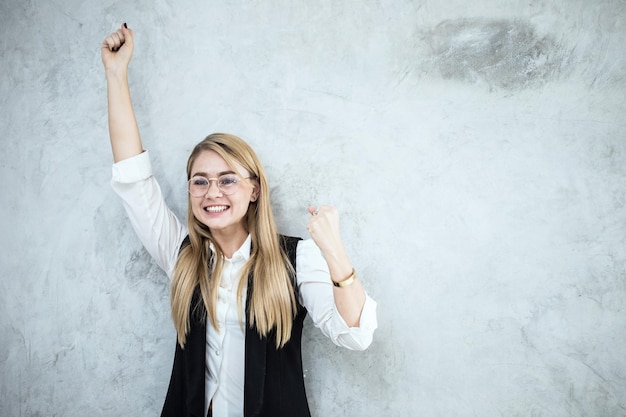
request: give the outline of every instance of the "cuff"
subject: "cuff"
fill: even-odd
[[[337,310],[336,305],[334,308],[335,312],[334,317],[336,317],[340,324],[340,333],[357,332],[372,332],[377,328],[376,303],[373,299],[366,294],[366,298],[360,317],[358,327],[349,327]]]
[[[336,345],[357,351],[362,351],[368,348],[371,344],[373,340],[373,334],[377,327],[376,308],[377,304],[374,300],[367,296],[360,318],[359,327],[348,327],[335,308],[335,318],[342,324],[337,326],[335,335],[331,338]]]
[[[140,154],[123,160],[116,163],[112,166],[112,181],[119,183],[132,183],[149,178],[152,174],[152,168],[148,151],[145,151]]]

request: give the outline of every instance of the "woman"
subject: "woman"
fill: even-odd
[[[123,202],[134,229],[150,254],[171,279],[171,307],[178,338],[171,379],[161,416],[290,416],[310,416],[304,388],[300,348],[303,319],[308,312],[317,327],[336,344],[354,350],[363,350],[369,346],[376,326],[376,304],[366,293],[352,266],[340,237],[337,211],[331,206],[308,207],[311,217],[306,227],[313,239],[305,240],[278,235],[272,214],[266,175],[254,152],[243,140],[228,134],[212,134],[195,147],[188,160],[188,225],[182,224],[166,205],[159,187],[153,176],[148,152],[143,149],[130,97],[127,73],[134,46],[132,31],[124,25],[103,40],[101,51],[107,82],[110,138],[114,158],[112,186]]]

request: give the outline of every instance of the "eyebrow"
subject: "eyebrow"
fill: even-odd
[[[204,172],[196,172],[192,174],[191,177],[198,176],[202,176],[208,178],[211,176],[208,173]],[[235,171],[229,170],[231,171],[224,171],[217,173],[217,177],[219,177],[223,175],[233,174],[237,175]]]

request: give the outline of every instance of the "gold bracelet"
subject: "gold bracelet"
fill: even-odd
[[[331,279],[332,282],[335,287],[339,287],[342,288],[347,286],[353,283],[356,279],[357,278],[356,273],[354,268],[352,268],[352,272],[350,276],[347,278],[341,281],[337,282]]]

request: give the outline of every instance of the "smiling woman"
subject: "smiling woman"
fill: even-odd
[[[365,350],[370,344],[377,324],[375,303],[366,293],[347,254],[340,235],[338,211],[329,206],[307,207],[311,215],[307,225],[312,239],[305,240],[279,235],[273,217],[266,174],[255,153],[247,143],[234,135],[219,133],[210,135],[194,147],[187,164],[188,192],[187,223],[181,223],[164,202],[160,188],[153,175],[148,152],[144,151],[131,102],[127,74],[134,46],[132,31],[124,24],[120,29],[106,37],[102,44],[102,56],[107,82],[110,139],[115,163],[113,167],[113,187],[122,200],[135,231],[150,254],[171,279],[171,311],[178,335],[172,376],[161,416],[310,416],[304,385],[301,352],[301,338],[304,318],[309,313],[315,325],[337,345],[355,350]]]

